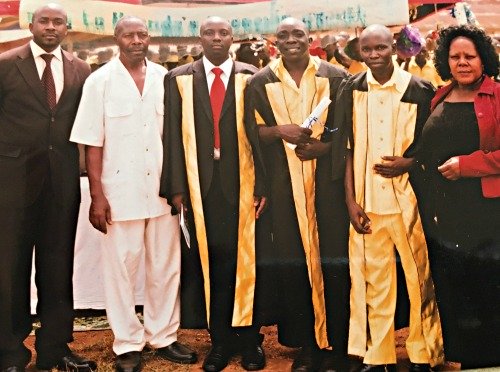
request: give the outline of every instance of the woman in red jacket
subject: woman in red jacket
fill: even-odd
[[[490,38],[481,30],[472,26],[464,25],[442,29],[435,54],[435,65],[443,80],[453,79],[450,84],[438,90],[432,104],[432,113],[424,127],[419,157],[430,181],[428,199],[420,203],[430,209],[424,213],[428,218],[429,235],[431,242],[429,255],[442,322],[445,351],[448,360],[462,362],[462,368],[500,366],[500,341],[500,85],[492,80],[499,72],[499,60]]]

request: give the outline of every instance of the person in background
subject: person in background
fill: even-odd
[[[88,63],[87,61],[89,57],[89,51],[87,50],[79,50],[77,53],[77,57],[82,60]]]
[[[36,311],[41,323],[35,334],[36,365],[39,370],[50,370],[56,368],[61,370],[90,372],[97,369],[96,363],[73,354],[67,344],[73,341],[73,294],[72,285],[74,246],[80,199],[79,161],[77,145],[69,142],[69,136],[81,95],[82,87],[91,70],[86,63],[60,48],[60,44],[67,34],[67,14],[60,5],[50,3],[35,10],[29,28],[34,37],[30,42],[0,55],[0,261],[2,265],[0,272],[0,371],[5,372],[24,371],[31,358],[31,352],[23,343],[33,329],[30,308],[30,279],[34,252],[38,301]]]
[[[354,75],[360,72],[366,71],[367,69],[366,65],[363,62],[360,52],[359,42],[359,38],[356,37],[348,41],[342,53],[339,50],[339,54],[337,57],[341,62],[350,74]]]
[[[163,149],[162,145],[164,92],[162,83],[166,69],[146,59],[150,39],[145,21],[133,16],[124,16],[116,23],[114,36],[120,54],[90,76],[86,82],[70,140],[86,145],[86,163],[92,200],[88,217],[95,228],[104,234],[101,236],[106,314],[114,335],[113,350],[116,355],[116,372],[136,372],[142,369],[141,353],[147,342],[155,351],[155,355],[177,363],[188,364],[196,362],[196,354],[177,341],[177,332],[180,322],[180,307],[179,300],[181,255],[178,217],[172,215],[167,201],[159,196]],[[140,322],[135,311],[134,287],[137,273],[144,256],[145,263],[144,325]]]
[[[351,37],[350,36],[348,32],[344,31],[340,31],[337,35],[336,38],[338,46],[340,49],[344,49],[346,46]]]
[[[159,63],[163,65],[163,67],[167,67],[164,64],[166,63],[167,59],[171,53],[170,46],[165,44],[160,44],[158,49],[159,59]]]
[[[178,64],[176,65],[181,66],[193,62],[194,60],[193,56],[187,51],[187,46],[185,45],[177,45]]]
[[[278,25],[276,32],[276,45],[282,55],[251,78],[245,97],[247,112],[245,122],[249,136],[258,137],[258,157],[264,159],[270,191],[273,243],[274,283],[279,297],[277,320],[279,342],[286,346],[302,348],[292,363],[292,372],[348,370],[347,343],[349,308],[349,279],[347,259],[348,218],[344,199],[343,174],[333,178],[331,164],[331,142],[336,133],[335,124],[333,120],[336,94],[341,83],[348,75],[345,71],[309,54],[309,32],[304,23],[294,18],[287,18]],[[309,129],[300,126],[321,100],[327,98],[334,102],[319,117],[319,121]],[[333,351],[321,350],[333,346]],[[290,144],[296,145],[294,150]]]
[[[411,364],[410,372],[430,371],[431,366],[440,365],[444,360],[441,327],[427,255],[427,247],[417,203],[412,169],[416,147],[424,123],[428,116],[430,103],[434,90],[431,84],[415,77],[392,64],[393,45],[392,35],[386,26],[370,25],[360,35],[361,54],[369,70],[348,79],[344,84],[337,104],[339,136],[332,153],[340,155],[333,158],[337,170],[345,160],[345,197],[352,226],[350,231],[349,258],[351,281],[351,306],[348,353],[363,358],[362,372],[375,371],[395,371],[396,356],[394,332],[394,320],[396,304],[396,265],[394,246],[400,255],[410,302],[410,328],[406,346]],[[346,157],[340,156],[346,145]]]
[[[430,186],[426,203],[430,206],[429,221],[433,228],[430,260],[443,327],[444,344],[447,360],[462,362],[461,369],[470,369],[499,366],[500,322],[500,84],[492,80],[499,72],[499,61],[491,40],[481,29],[467,25],[449,27],[441,30],[435,55],[435,65],[441,77],[452,82],[438,90],[432,102],[432,113],[425,125],[418,157],[428,175]]]
[[[203,57],[203,52],[201,46],[197,45],[193,45],[190,50],[189,53],[193,58],[194,61],[198,60]]]
[[[189,221],[191,247],[183,258],[197,262],[201,272],[193,270],[187,273],[183,286],[189,287],[192,282],[202,278],[205,301],[205,313],[212,343],[211,348],[203,363],[203,370],[213,372],[223,370],[235,353],[242,353],[241,365],[246,370],[259,370],[265,367],[265,356],[261,345],[262,339],[256,313],[256,250],[258,243],[256,236],[257,222],[266,205],[265,189],[262,181],[263,168],[252,154],[252,148],[243,125],[243,94],[247,79],[258,70],[253,66],[233,60],[229,57],[229,49],[233,40],[232,29],[228,21],[214,16],[204,20],[200,27],[200,40],[204,56],[196,62],[179,67],[169,72],[165,79],[165,105],[164,162],[161,185],[161,195],[167,197],[178,213],[182,213]],[[194,306],[190,312],[196,311],[200,307]]]
[[[235,53],[235,60],[238,61],[250,64],[254,66],[259,69],[260,67],[260,59],[255,51],[251,49],[252,43],[242,43]]]
[[[408,70],[412,75],[419,77],[423,79],[431,82],[435,88],[441,87],[445,84],[439,75],[432,61],[429,57],[429,53],[426,46],[424,41],[421,42],[423,46],[419,53],[415,56],[409,61]]]
[[[337,40],[335,36],[329,34],[324,36],[321,40],[321,47],[326,54],[326,61],[334,65],[340,66],[344,66],[340,64],[335,57],[335,54],[338,53],[338,49]]]

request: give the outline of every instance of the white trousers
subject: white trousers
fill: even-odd
[[[430,363],[430,358],[426,348],[426,344],[422,329],[421,296],[417,267],[409,242],[406,236],[406,231],[401,214],[377,215],[369,213],[368,216],[371,221],[372,234],[364,234],[365,246],[365,260],[366,299],[369,335],[367,343],[367,349],[364,359],[365,364],[389,364],[396,363],[394,324],[397,286],[396,277],[395,246],[400,256],[410,301],[410,314],[409,335],[406,342],[406,346],[410,361],[414,363]]]
[[[169,213],[155,218],[126,221],[117,221],[108,226],[107,234],[103,235],[102,244],[103,271],[106,314],[114,335],[113,350],[117,355],[132,351],[141,351],[147,342],[154,348],[165,347],[177,340],[177,332],[180,322],[180,269],[181,263],[179,219]],[[140,263],[144,255],[145,263],[144,326],[138,319],[135,310],[134,287]]]

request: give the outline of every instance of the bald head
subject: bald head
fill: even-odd
[[[302,30],[308,37],[309,35],[309,31],[307,27],[304,22],[298,19],[292,17],[288,17],[283,20],[279,23],[277,27],[276,34],[278,34],[281,29],[286,28],[293,28]]]
[[[217,16],[210,16],[201,22],[200,27],[200,36],[202,35],[204,30],[208,27],[214,24],[220,25],[221,26],[225,26],[230,30],[232,35],[232,28],[229,22],[225,19],[221,17]]]
[[[369,26],[362,31],[359,38],[361,42],[361,40],[369,36],[375,35],[379,38],[384,40],[387,41],[392,44],[393,37],[391,32],[386,26],[378,24],[374,24]]]
[[[60,14],[64,19],[65,22],[67,22],[67,14],[63,7],[59,4],[54,3],[50,3],[36,9],[33,14],[32,21],[33,23],[40,15],[41,14],[48,12],[47,11],[60,13]]]

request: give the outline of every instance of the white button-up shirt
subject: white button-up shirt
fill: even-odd
[[[95,72],[86,80],[80,104],[71,135],[70,141],[92,146],[103,147],[102,186],[111,208],[112,219],[116,221],[132,220],[156,217],[170,212],[170,207],[164,198],[159,197],[159,193],[163,154],[162,138],[163,128],[163,103],[164,91],[163,80],[167,70],[159,65],[147,61],[146,74],[142,96],[133,79],[119,59],[115,58]]]
[[[220,77],[224,84],[226,91],[229,82],[229,78],[231,74],[233,65],[233,60],[228,57],[220,66],[216,66],[212,63],[203,55],[202,60],[205,71],[209,94],[211,89],[213,82],[215,78],[215,74],[211,70],[215,67],[219,67],[223,72]]]

